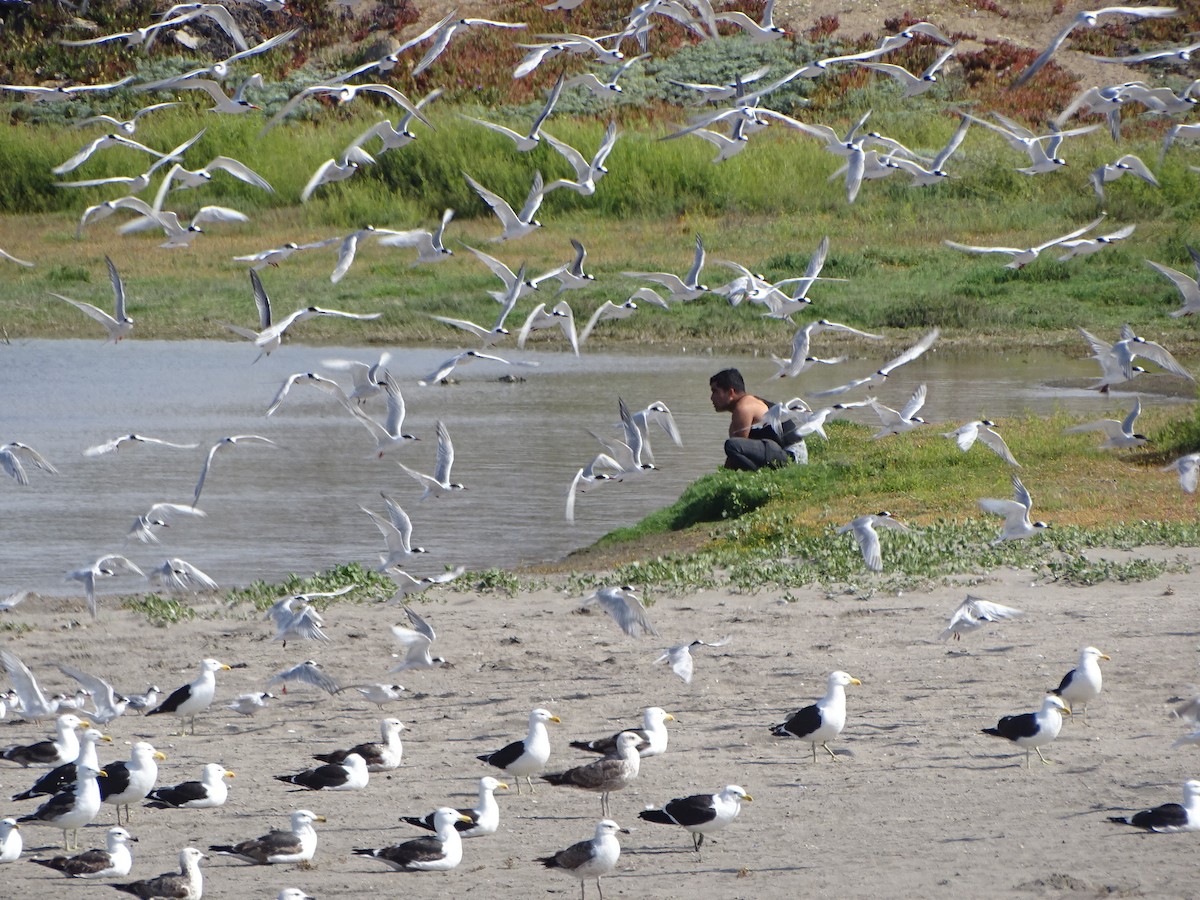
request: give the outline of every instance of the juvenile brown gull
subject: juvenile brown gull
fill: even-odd
[[[558,773],[546,773],[541,777],[554,786],[571,786],[601,794],[602,816],[609,813],[609,792],[623,789],[631,784],[638,777],[640,770],[640,756],[637,748],[642,739],[632,731],[620,733],[617,739],[617,755],[599,760]]]
[[[586,897],[585,880],[595,878],[599,898],[604,900],[599,878],[614,871],[620,856],[620,845],[616,836],[618,832],[630,833],[611,820],[605,819],[598,822],[593,839],[579,842],[550,856],[537,858],[545,867],[562,869],[580,880],[582,900]]]

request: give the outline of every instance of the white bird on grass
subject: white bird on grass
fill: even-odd
[[[877,513],[861,516],[835,530],[837,534],[851,532],[859,546],[865,563],[870,571],[879,572],[883,569],[879,535],[874,528],[881,525],[894,530],[909,532],[909,528],[896,519],[887,511],[881,511]]]
[[[1004,529],[999,537],[991,543],[993,547],[1007,540],[1015,540],[1030,537],[1039,531],[1050,527],[1047,523],[1040,521],[1031,521],[1030,517],[1032,502],[1030,494],[1018,477],[1014,474],[1011,479],[1014,490],[1014,496],[1012,500],[986,498],[979,501],[980,506],[985,512],[1005,517]]]
[[[1170,464],[1161,468],[1160,471],[1177,471],[1181,487],[1186,493],[1194,493],[1197,487],[1197,483],[1200,478],[1200,453],[1193,453],[1181,457]]]
[[[74,306],[104,326],[108,334],[107,341],[116,343],[132,335],[134,320],[126,314],[126,298],[124,284],[115,266],[109,257],[105,256],[111,283],[115,298],[113,316],[90,304],[74,300],[52,292],[51,295]]]
[[[1177,270],[1156,262],[1145,260],[1148,265],[1172,282],[1179,292],[1184,305],[1180,308],[1169,313],[1170,316],[1176,318],[1200,313],[1200,256],[1200,252],[1190,246],[1187,247],[1197,273],[1198,278],[1193,278]]]
[[[999,432],[995,431],[996,423],[990,420],[977,420],[966,423],[954,431],[941,435],[954,440],[961,451],[967,452],[978,440],[1006,462],[1015,467],[1020,467]]]
[[[661,286],[670,292],[669,302],[694,300],[708,292],[708,286],[697,283],[705,261],[705,251],[702,239],[698,234],[695,241],[695,252],[692,266],[682,279],[672,273],[656,272],[621,272],[626,277],[645,279]]]
[[[535,175],[530,191],[519,214],[499,195],[483,187],[469,175],[464,173],[466,180],[485,203],[491,208],[503,227],[503,233],[492,242],[518,239],[531,233],[541,226],[540,222],[533,218],[542,204],[545,195],[544,182],[541,172],[537,171]]]
[[[1110,419],[1105,419],[1069,428],[1064,433],[1082,433],[1096,431],[1104,431],[1105,441],[1100,445],[1100,449],[1126,449],[1144,446],[1151,441],[1144,435],[1133,431],[1134,425],[1141,412],[1140,398],[1135,398],[1135,402],[1128,415],[1121,421]]]
[[[954,639],[959,641],[962,635],[978,630],[989,622],[999,621],[1024,614],[1020,610],[968,594],[964,600],[955,610],[950,619],[947,627],[939,635],[940,640]]]
[[[453,255],[453,251],[446,248],[443,243],[445,228],[455,215],[455,210],[447,208],[442,214],[439,226],[432,232],[420,229],[393,233],[379,239],[378,243],[382,246],[414,248],[418,249],[418,256],[412,265],[441,262]]]
[[[1005,268],[1020,269],[1037,259],[1042,251],[1079,237],[1099,225],[1105,217],[1103,214],[1087,225],[1039,244],[1025,248],[1005,247],[988,247],[968,245],[948,240],[942,241],[945,246],[963,252],[978,254],[998,254],[1010,256],[1010,260],[1005,264]]]
[[[547,101],[527,132],[520,133],[501,125],[470,116],[462,117],[514,141],[516,151],[529,152],[539,146],[542,137],[541,128],[554,109],[564,86],[565,72],[558,78],[547,97]]]

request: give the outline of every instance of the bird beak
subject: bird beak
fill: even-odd
[[[1107,661],[1111,661],[1111,657],[1105,654],[1100,654],[1099,658]]]
[[[134,842],[138,842],[139,840],[138,838],[131,835],[128,838],[128,840]]]
[[[111,743],[113,740],[111,736],[107,735],[102,735],[100,739],[100,740]]]
[[[746,803],[753,802],[753,798],[751,796],[747,794],[742,798],[744,803],[745,801]]]
[[[221,670],[225,671],[232,670],[232,667],[228,665],[222,663]]]
[[[551,722],[557,723],[561,723],[561,719],[557,716],[551,716],[549,720]]]
[[[165,754],[160,751],[156,751],[153,755],[153,759],[164,761],[168,758]]]
[[[471,823],[472,819],[466,815],[460,813],[458,816],[458,820],[464,822]]]
[[[224,776],[229,778],[233,778],[236,777],[234,772],[228,770],[224,772]]]
[[[665,715],[664,720],[667,721],[675,721],[675,717],[671,714],[670,715],[669,713]]]
[[[859,679],[852,677],[850,680],[850,684],[853,685],[861,685],[862,683]]]
[[[86,720],[81,720],[79,726],[81,728],[88,728],[92,727],[90,722]]]
[[[505,783],[500,783],[497,785],[499,789],[500,788],[507,790],[509,789],[509,785]]]
[[[106,770],[102,769],[98,771],[98,775],[105,777],[108,777],[108,773]]]
[[[1065,715],[1072,715],[1072,711],[1069,707],[1065,707],[1061,712]]]
[[[320,815],[315,817],[314,821],[323,823],[327,822],[327,820],[325,816],[320,816]]]

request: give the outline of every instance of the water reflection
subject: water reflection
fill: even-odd
[[[360,506],[382,511],[381,489],[395,496],[413,518],[415,542],[433,551],[413,564],[414,574],[429,574],[455,564],[484,568],[556,559],[674,500],[687,483],[718,466],[727,419],[709,407],[707,377],[728,364],[741,367],[752,390],[774,400],[811,393],[866,373],[885,360],[868,357],[817,369],[784,383],[767,381],[775,367],[765,359],[694,355],[525,353],[538,367],[510,370],[525,381],[500,384],[505,368],[479,361],[459,370],[460,385],[420,388],[415,382],[449,355],[444,349],[395,350],[389,368],[401,381],[407,405],[406,430],[423,438],[398,456],[420,472],[434,469],[436,420],[445,421],[455,444],[454,478],[470,487],[466,493],[417,503],[421,489],[391,462],[373,458],[371,436],[324,393],[297,386],[274,417],[263,415],[280,384],[291,372],[322,371],[321,361],[333,358],[378,359],[377,349],[289,345],[252,366],[253,349],[233,342],[161,342],[133,340],[114,346],[88,341],[32,341],[0,347],[0,378],[7,404],[1,441],[20,440],[43,452],[61,471],[57,478],[34,472],[27,489],[0,478],[4,538],[0,543],[0,592],[30,589],[48,593],[77,593],[62,577],[106,552],[122,552],[147,567],[175,555],[196,564],[225,586],[312,572],[352,560],[374,565],[383,540]],[[897,372],[879,391],[880,401],[899,408],[919,382],[929,385],[924,418],[954,426],[967,419],[1052,412],[1061,406],[1085,416],[1116,412],[1127,401],[1085,391],[1095,364],[1042,351],[1005,357],[932,353]],[[616,433],[618,395],[636,410],[658,399],[673,410],[685,444],[679,449],[656,431],[651,441],[660,470],[588,493],[578,500],[576,526],[564,523],[564,497],[574,472],[600,449],[587,430]],[[208,447],[223,435],[261,433],[279,446],[244,445],[218,453],[200,503],[208,518],[179,522],[165,531],[161,547],[126,542],[133,519],[156,502],[189,502]],[[100,459],[83,458],[82,450],[127,431],[201,446],[185,451],[138,444]],[[1143,405],[1173,400],[1146,394]],[[382,399],[367,408],[382,418]]]

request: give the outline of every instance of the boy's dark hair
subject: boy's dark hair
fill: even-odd
[[[745,393],[745,383],[743,377],[738,369],[734,368],[727,368],[715,374],[709,379],[710,387],[718,387],[722,389],[732,389],[740,393]]]

